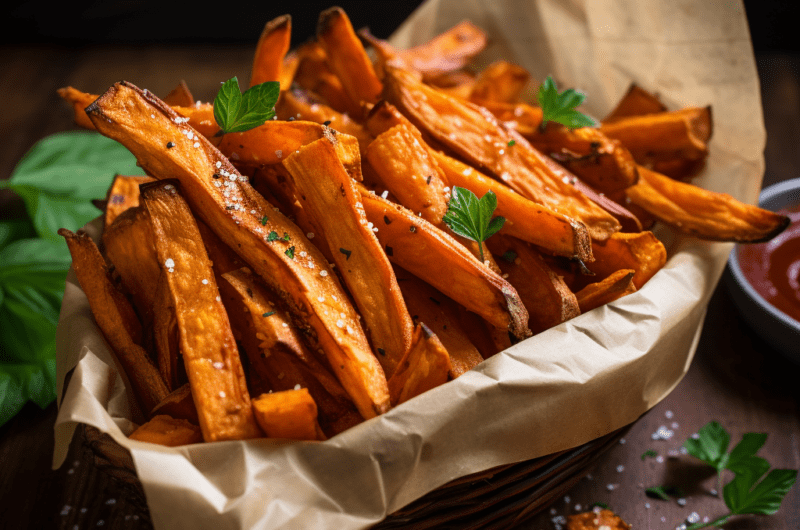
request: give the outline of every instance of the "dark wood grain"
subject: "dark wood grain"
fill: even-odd
[[[713,295],[694,364],[677,389],[632,427],[623,444],[616,445],[589,474],[538,517],[517,526],[526,529],[555,529],[552,517],[574,513],[597,501],[608,503],[637,529],[672,529],[693,511],[712,518],[724,512],[723,502],[709,494],[715,480],[687,457],[669,458],[669,451],[678,449],[683,440],[711,419],[721,421],[737,441],[744,431],[762,431],[771,435],[760,454],[776,467],[800,468],[800,392],[795,378],[799,368],[776,354],[744,324],[722,284]],[[55,95],[55,88],[68,85],[96,93],[123,78],[159,94],[165,94],[181,79],[185,79],[198,99],[211,100],[219,82],[234,75],[247,80],[252,47],[170,46],[67,48],[0,48],[0,98],[5,104],[0,119],[0,178],[7,179],[16,162],[34,143],[48,134],[73,128],[70,110]],[[79,443],[73,443],[65,465],[51,472],[55,404],[44,410],[30,404],[0,430],[0,500],[0,528],[150,528],[145,512],[139,510],[124,487],[93,466]],[[768,135],[766,184],[800,176],[800,59],[795,56],[765,55],[758,57]],[[768,517],[747,517],[726,526],[729,530],[787,530],[800,528],[800,487],[792,489],[778,514]],[[644,487],[671,482],[685,490],[686,505],[649,499],[644,494]],[[22,204],[9,193],[0,193],[0,218],[24,216]],[[676,422],[673,439],[653,442],[651,435],[660,426]],[[643,462],[639,455],[652,448],[665,458],[663,463],[650,459]]]

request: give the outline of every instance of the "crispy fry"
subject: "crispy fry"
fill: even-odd
[[[475,167],[482,167],[523,196],[584,223],[594,239],[604,240],[620,228],[619,222],[565,180],[569,181],[571,174],[538,152],[521,136],[502,127],[489,112],[474,105],[443,94],[418,82],[406,73],[394,68],[387,68],[384,91],[384,97],[393,104],[419,128]]]
[[[466,372],[481,362],[483,358],[461,326],[458,307],[451,299],[421,280],[404,270],[395,266],[395,272],[402,292],[408,308],[414,319],[426,323],[441,341],[449,355],[451,364],[450,377],[454,379]]]
[[[253,417],[243,369],[225,310],[221,302],[211,266],[198,229],[188,205],[178,193],[177,181],[149,183],[141,188],[141,199],[150,216],[157,255],[174,308],[179,337],[179,344],[205,441],[254,438],[262,436]]]
[[[627,197],[634,203],[665,223],[682,233],[708,240],[746,242],[752,243],[766,241],[774,237],[786,228],[790,221],[788,217],[740,202],[727,194],[708,191],[690,184],[679,182],[639,166],[640,180],[638,184],[626,190]]]
[[[352,101],[345,91],[340,80],[328,65],[326,53],[319,42],[314,41],[303,44],[297,51],[298,63],[293,80],[301,87],[320,97],[324,102],[336,111],[354,116],[360,116],[362,112],[361,106]],[[303,116],[296,116],[297,120]]]
[[[175,419],[167,415],[162,415],[155,416],[149,421],[138,428],[128,438],[139,441],[146,442],[172,447],[185,445],[202,442],[203,440],[200,428],[184,419]]]
[[[312,341],[324,350],[337,377],[353,399],[362,415],[368,418],[388,410],[389,399],[385,376],[361,332],[350,334],[337,326],[336,315],[345,314],[341,320],[355,329],[358,325],[355,313],[340,285],[330,273],[325,259],[308,241],[304,234],[281,214],[277,212],[242,179],[234,167],[204,138],[189,140],[181,131],[192,131],[186,124],[175,124],[176,113],[156,98],[127,83],[117,83],[88,110],[99,131],[125,144],[137,157],[143,168],[154,177],[176,177],[184,183],[188,200],[195,211],[229,247],[236,249],[237,253],[278,292],[294,313],[303,315],[303,325]],[[232,197],[225,197],[222,190],[214,185],[214,176],[221,169],[236,179],[227,191]],[[268,242],[267,235],[273,231],[279,235],[288,234],[290,241]],[[161,147],[173,138],[177,148],[167,150]],[[291,245],[295,247],[295,259],[285,253]],[[268,222],[262,226],[263,217],[268,217]],[[303,251],[308,257],[299,257]],[[195,149],[194,142],[201,144]]]
[[[351,24],[349,19],[343,10],[338,7],[332,7],[320,13],[317,29],[317,38],[326,52],[329,66],[338,77],[350,99],[358,105],[363,101],[370,103],[376,103],[383,88],[375,73],[373,66]]]
[[[176,419],[184,419],[195,425],[199,425],[199,420],[191,392],[190,384],[186,383],[173,391],[167,396],[151,411],[150,416],[154,417],[161,414],[164,414]]]
[[[528,314],[512,286],[480,262],[461,245],[448,235],[403,207],[389,202],[362,190],[362,200],[367,218],[379,229],[376,233],[390,260],[438,289],[471,311],[475,312],[497,327],[508,330],[520,339],[530,335],[527,326]]]
[[[291,175],[304,209],[308,211],[314,225],[321,227],[333,258],[362,316],[375,351],[382,352],[378,357],[386,374],[391,375],[402,358],[410,348],[413,326],[390,264],[366,218],[360,203],[360,194],[337,157],[335,145],[336,137],[320,139],[301,148],[298,153],[292,153],[283,163]]]
[[[448,353],[436,335],[423,323],[419,323],[415,328],[411,347],[400,363],[396,371],[389,380],[389,386],[393,404],[397,405],[446,382],[451,365]]]
[[[289,90],[289,84],[284,85],[282,81],[282,71],[284,58],[290,47],[291,29],[291,16],[287,14],[275,18],[267,22],[259,38],[254,56],[250,82],[251,87],[269,81],[281,81],[280,90]]]
[[[173,391],[180,386],[178,365],[179,361],[179,332],[175,305],[173,302],[165,272],[161,271],[155,293],[155,301],[153,308],[152,333],[158,363],[159,371],[169,390]]]
[[[142,336],[141,325],[126,297],[116,289],[109,276],[106,264],[93,241],[84,233],[75,234],[68,230],[62,228],[58,232],[66,241],[73,259],[73,266],[81,286],[88,299],[90,307],[100,330],[114,351],[131,384],[134,395],[145,415],[165,398],[169,392],[157,369],[141,346]]]
[[[128,176],[116,175],[108,191],[104,219],[104,226],[107,227],[113,223],[114,219],[127,209],[138,206],[139,202],[139,185],[145,183],[155,180],[145,176]]]
[[[575,296],[566,285],[561,277],[552,271],[543,260],[540,254],[523,242],[513,237],[499,235],[489,239],[489,247],[498,257],[498,264],[510,283],[514,286],[529,312],[529,328],[535,334],[555,326],[580,314],[578,303]]]
[[[426,43],[407,50],[403,50],[398,53],[399,57],[412,69],[422,73],[425,78],[436,76],[442,73],[457,70],[467,65],[470,60],[484,49],[488,40],[486,33],[472,23],[465,20],[443,33],[435,37]]]
[[[168,105],[173,106],[190,107],[195,105],[195,100],[188,86],[184,80],[183,80],[162,100]]]
[[[247,268],[224,273],[221,291],[226,307],[241,335],[242,342],[247,352],[252,369],[274,390],[289,390],[298,385],[309,390],[320,410],[319,419],[325,432],[335,434],[363,420],[346,392],[335,378],[303,345],[298,331],[285,314],[274,302],[274,298]],[[228,285],[235,295],[230,296],[227,290]]]
[[[601,121],[604,123],[610,123],[626,117],[658,113],[668,110],[660,101],[657,96],[646,91],[634,83],[632,83],[627,92],[612,111]]]
[[[614,234],[610,239],[604,242],[593,242],[593,251],[596,257],[594,262],[587,264],[588,269],[596,276],[579,276],[576,280],[575,288],[580,289],[589,283],[601,280],[622,269],[630,269],[636,272],[632,282],[638,290],[666,264],[667,254],[663,244],[649,230],[634,234],[624,233]]]
[[[306,389],[289,390],[261,395],[253,400],[253,408],[257,421],[268,437],[296,440],[326,440],[317,421],[317,407],[313,399]]]
[[[58,95],[73,107],[74,117],[76,125],[88,129],[94,129],[94,126],[84,111],[84,109],[96,99],[97,95],[90,94],[82,92],[70,86],[56,90]]]
[[[419,132],[403,124],[399,124],[380,134],[369,146],[366,152],[366,157],[372,167],[378,174],[381,180],[392,193],[404,205],[438,227],[443,228],[442,218],[447,211],[446,194],[445,189],[447,185],[444,175],[438,164],[419,137]]]
[[[478,75],[474,82],[469,98],[479,101],[481,100],[505,103],[517,103],[530,78],[530,74],[524,68],[503,60],[499,60],[491,64]]]
[[[636,271],[631,269],[624,269],[615,272],[599,282],[591,283],[576,293],[577,298],[581,313],[585,313],[620,298],[637,290],[633,280]]]
[[[500,232],[530,242],[554,254],[577,258],[586,261],[592,261],[589,235],[584,225],[559,213],[528,200],[502,184],[486,176],[469,166],[451,157],[437,152],[435,157],[451,185],[468,189],[480,197],[490,190],[497,194],[498,202],[496,214],[505,217],[506,222]]]

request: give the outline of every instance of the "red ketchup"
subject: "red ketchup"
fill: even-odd
[[[800,322],[800,204],[788,209],[777,212],[791,217],[791,223],[786,230],[770,241],[765,243],[740,246],[738,256],[741,269],[748,281],[762,297],[779,310]]]

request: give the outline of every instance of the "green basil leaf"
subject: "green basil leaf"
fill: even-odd
[[[727,448],[730,442],[730,435],[719,423],[712,421],[699,430],[697,438],[689,438],[684,444],[689,454],[707,463],[720,471],[725,468],[728,460]]]
[[[274,117],[275,113],[274,107],[279,96],[280,86],[278,82],[270,81],[251,87],[242,94],[238,84],[238,79],[234,77],[223,84],[214,101],[214,117],[224,133],[243,132],[264,124],[264,122]]]
[[[537,95],[539,104],[543,112],[542,128],[550,121],[559,123],[571,129],[583,127],[594,127],[598,124],[594,119],[574,109],[583,103],[586,95],[573,89],[568,89],[559,94],[552,77],[548,76],[540,87]]]
[[[228,132],[229,128],[234,124],[239,114],[242,103],[242,95],[239,86],[237,77],[233,77],[223,83],[215,98],[213,105],[214,116],[216,121],[223,131]]]
[[[723,493],[724,499],[731,512],[737,514],[751,514],[770,515],[776,513],[783,499],[795,482],[797,477],[797,470],[777,469],[771,471],[761,482],[755,485],[756,481],[761,477],[758,471],[749,470],[742,473],[738,473],[734,479],[725,486]]]
[[[0,251],[9,244],[20,239],[35,237],[35,231],[31,222],[26,219],[15,219],[17,220],[0,221]]]

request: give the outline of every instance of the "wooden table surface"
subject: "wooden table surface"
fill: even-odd
[[[710,420],[719,420],[732,434],[734,444],[745,431],[769,432],[769,439],[760,453],[775,467],[800,469],[800,428],[798,366],[782,358],[752,332],[738,314],[722,283],[712,298],[694,364],[677,389],[633,426],[624,441],[604,456],[587,477],[548,510],[519,528],[556,529],[553,517],[570,515],[596,502],[606,502],[636,529],[673,529],[693,512],[713,518],[724,513],[724,503],[709,492],[715,480],[687,456],[669,457],[685,439]],[[220,81],[235,75],[247,80],[252,46],[167,46],[80,48],[26,47],[0,49],[0,101],[4,102],[0,123],[0,178],[7,179],[17,160],[39,139],[51,133],[74,128],[68,107],[55,96],[55,89],[69,84],[95,93],[124,78],[157,94],[166,94],[182,77],[199,99],[211,100]],[[90,464],[79,445],[74,443],[65,464],[59,470],[51,471],[55,403],[43,410],[30,403],[0,430],[0,528],[150,528],[146,512],[136,510],[123,487]],[[774,54],[758,57],[768,135],[766,184],[800,176],[800,59]],[[768,517],[744,517],[725,526],[736,530],[757,529],[786,530],[800,528],[800,487],[795,487],[787,496],[779,513]],[[646,498],[645,487],[671,483],[684,489],[686,505]],[[0,192],[0,219],[24,216],[23,203],[7,192]],[[662,425],[675,432],[671,440],[654,441],[650,436]],[[665,458],[641,460],[640,455],[650,448]]]

